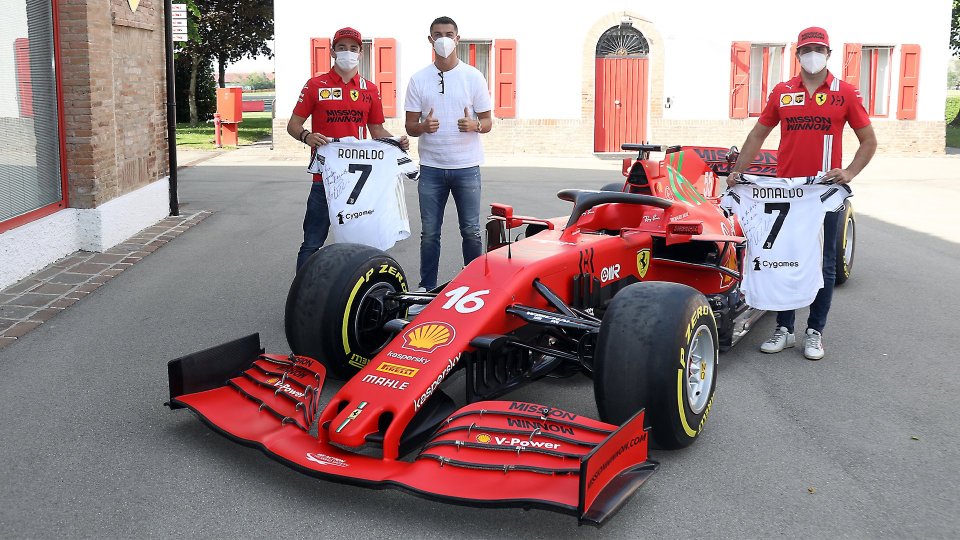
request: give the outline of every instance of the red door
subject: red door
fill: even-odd
[[[621,143],[644,143],[646,136],[646,123],[648,72],[648,59],[636,57],[616,58],[596,58],[595,134],[594,152],[621,152]]]

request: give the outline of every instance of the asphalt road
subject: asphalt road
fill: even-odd
[[[775,324],[769,315],[734,349],[721,356],[717,397],[702,439],[684,451],[653,453],[662,467],[614,519],[601,529],[578,528],[574,517],[544,511],[494,510],[445,505],[393,490],[376,491],[321,481],[298,473],[212,432],[184,410],[171,411],[161,405],[167,398],[166,361],[256,331],[269,351],[288,353],[283,331],[283,305],[293,271],[308,183],[301,165],[230,166],[221,157],[180,172],[182,211],[213,210],[214,214],[38,329],[0,351],[0,534],[4,537],[238,537],[453,538],[680,537],[953,538],[960,536],[957,500],[960,490],[958,335],[953,309],[960,304],[958,244],[861,214],[853,279],[837,290],[825,339],[828,357],[817,363],[804,360],[798,348],[767,356],[757,350]],[[484,202],[510,202],[520,214],[551,216],[566,213],[570,206],[553,196],[562,187],[594,188],[619,178],[616,163],[610,170],[484,167]],[[579,414],[596,415],[590,380],[581,377],[540,382],[510,395],[518,399],[556,405]],[[390,251],[416,281],[419,227],[414,184],[407,185],[413,236]],[[441,273],[449,279],[461,265],[453,202],[448,208]],[[462,401],[463,378],[458,374],[445,388]],[[801,332],[806,312],[797,314]]]

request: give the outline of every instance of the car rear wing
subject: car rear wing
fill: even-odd
[[[729,173],[739,154],[739,150],[735,146],[731,148],[699,146],[683,146],[683,150],[693,152],[713,169],[716,174],[725,176]],[[762,149],[748,168],[744,173],[761,176],[776,177],[778,150]]]

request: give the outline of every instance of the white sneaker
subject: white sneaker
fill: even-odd
[[[812,329],[807,329],[805,335],[803,355],[810,360],[819,360],[823,358],[825,353],[822,342],[822,336],[820,332]]]
[[[408,315],[414,316],[422,312],[426,305],[420,304],[416,304],[409,307],[407,311]],[[417,293],[422,292],[427,292],[426,288],[422,287],[419,287],[413,291],[411,291]]]
[[[795,346],[796,338],[794,334],[789,332],[786,327],[781,326],[776,328],[773,336],[762,344],[760,350],[765,353],[776,353],[780,352],[786,348],[791,348]]]

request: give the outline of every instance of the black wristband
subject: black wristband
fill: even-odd
[[[311,133],[308,129],[304,128],[301,132],[297,139],[304,143],[305,143],[305,138]]]

